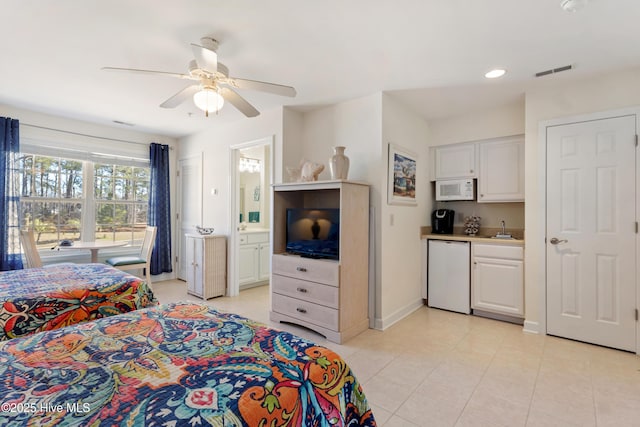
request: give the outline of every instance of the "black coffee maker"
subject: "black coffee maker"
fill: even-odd
[[[453,234],[453,225],[454,221],[455,211],[450,209],[437,209],[432,212],[431,219],[432,233],[437,234]]]

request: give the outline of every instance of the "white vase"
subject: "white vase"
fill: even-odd
[[[335,146],[334,149],[334,155],[330,158],[329,163],[330,172],[332,180],[341,179],[347,179],[349,168],[350,162],[348,157],[344,155],[345,146]]]

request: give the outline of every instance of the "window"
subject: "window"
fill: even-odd
[[[147,209],[149,178],[150,174],[149,167],[127,165],[26,153],[21,153],[19,163],[21,199],[22,228],[33,228],[39,249],[52,248],[62,239],[77,240],[97,240],[128,241],[134,245],[142,240],[147,222]]]
[[[127,240],[132,241],[141,240],[144,236],[147,218],[149,179],[149,168],[116,165],[110,164],[94,164],[94,183],[96,239],[104,239],[118,241]]]

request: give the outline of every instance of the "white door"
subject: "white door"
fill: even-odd
[[[635,115],[555,126],[547,128],[547,173],[546,196],[547,215],[546,246],[547,270],[547,333],[578,340],[631,351],[636,350],[636,323],[635,319],[636,299],[636,257],[635,174],[636,168]]]
[[[202,155],[191,157],[179,160],[178,181],[180,191],[179,195],[178,230],[179,230],[177,255],[178,259],[178,278],[182,280],[187,280],[187,270],[188,266],[185,249],[186,247],[185,234],[191,232],[195,232],[195,225],[206,226],[202,222]]]

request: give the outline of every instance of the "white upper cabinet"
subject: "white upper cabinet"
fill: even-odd
[[[476,178],[476,143],[466,143],[464,144],[458,144],[434,147],[434,179],[439,180],[459,178]]]
[[[479,144],[478,202],[523,202],[525,197],[524,180],[524,136],[517,136],[481,142]]]

